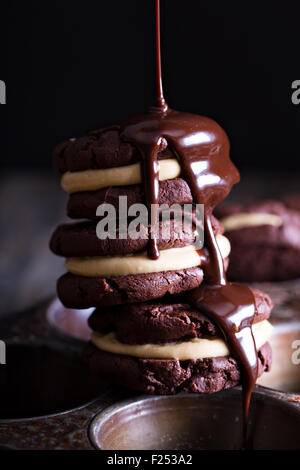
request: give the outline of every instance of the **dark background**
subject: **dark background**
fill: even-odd
[[[84,133],[85,129],[116,118],[145,110],[154,100],[154,0],[64,1],[11,1],[7,5],[7,15],[1,18],[1,77],[7,83],[7,106],[0,106],[1,164],[11,168],[51,168],[51,152],[56,143],[64,139]],[[300,2],[242,1],[162,0],[162,47],[165,96],[170,106],[177,109],[200,113],[215,118],[229,134],[232,145],[232,158],[240,168],[252,168],[293,169],[300,168],[300,105],[296,106],[291,103],[291,83],[300,77],[299,57],[300,51]]]

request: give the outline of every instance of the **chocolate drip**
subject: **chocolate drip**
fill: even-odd
[[[147,205],[150,215],[152,206],[152,226],[157,220],[157,213],[159,182],[159,178],[157,154],[164,138],[172,148],[176,157],[180,160],[184,176],[189,183],[196,202],[212,208],[228,194],[233,184],[238,181],[239,175],[237,170],[230,160],[229,155],[229,142],[225,133],[218,124],[208,118],[187,113],[182,113],[169,109],[165,112],[151,112],[147,114],[133,117],[124,122],[120,123],[120,135],[123,140],[131,143],[139,149],[143,159],[144,176],[143,180]],[[155,234],[151,233],[148,253],[150,257],[156,259],[159,255],[156,245]]]
[[[205,253],[204,273],[205,284],[187,294],[187,301],[207,314],[220,328],[234,356],[241,366],[244,398],[244,422],[246,426],[251,393],[257,377],[257,355],[251,327],[255,311],[254,297],[250,289],[244,286],[227,282],[222,258],[211,225],[211,215],[215,206],[227,196],[233,184],[239,181],[239,173],[229,158],[229,142],[225,133],[218,124],[208,118],[187,113],[182,113],[169,109],[165,112],[157,112],[131,118],[121,126],[121,138],[133,144],[139,149],[144,161],[144,180],[146,200],[150,211],[151,204],[158,204],[158,195],[159,179],[157,155],[162,139],[166,140],[180,162],[184,179],[189,183],[195,203],[204,205],[205,252],[202,251],[202,258]],[[148,255],[153,258],[159,256],[155,236],[150,227],[151,236]],[[158,220],[154,216],[153,225]]]
[[[229,157],[229,141],[225,132],[217,123],[206,117],[174,111],[168,108],[163,95],[161,69],[159,18],[159,0],[156,0],[156,35],[157,57],[157,93],[156,106],[151,108],[149,113],[131,118],[119,124],[121,139],[134,145],[141,153],[143,160],[143,181],[149,214],[155,209],[152,221],[149,220],[149,240],[148,257],[155,259],[160,257],[155,236],[155,225],[158,219],[159,166],[157,156],[164,138],[180,162],[184,179],[189,183],[195,204],[204,204],[205,240],[206,248],[201,253],[204,264],[205,284],[187,294],[187,301],[210,317],[222,331],[232,353],[239,363],[242,374],[245,437],[251,393],[257,377],[257,353],[251,327],[255,311],[254,297],[250,289],[245,286],[229,283],[226,278],[223,262],[211,225],[211,214],[216,205],[226,197],[234,183],[239,182],[239,174]]]
[[[155,5],[156,27],[156,86],[157,92],[156,105],[159,111],[163,112],[167,111],[168,107],[163,94],[162,80],[161,61],[161,57],[160,34],[160,0],[155,0]]]
[[[240,364],[242,371],[243,399],[244,437],[245,443],[247,436],[247,425],[249,408],[252,390],[256,382],[258,370],[258,362],[255,341],[252,332],[252,324],[255,311],[254,297],[250,289],[246,286],[226,282],[226,284],[219,285],[207,284],[196,289],[190,292],[188,296],[189,303],[203,312],[216,323],[222,332],[230,349]]]

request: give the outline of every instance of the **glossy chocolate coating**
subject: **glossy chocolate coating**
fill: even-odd
[[[204,204],[205,224],[205,248],[201,253],[204,260],[205,285],[186,294],[188,302],[203,311],[217,324],[224,335],[233,354],[241,365],[244,390],[244,416],[246,424],[251,393],[257,377],[257,354],[251,328],[255,310],[254,298],[251,290],[244,286],[227,282],[222,258],[211,225],[211,214],[216,205],[225,198],[230,191],[233,184],[239,181],[239,173],[231,161],[229,154],[230,147],[228,137],[221,127],[211,119],[202,116],[170,110],[165,103],[163,108],[156,107],[151,109],[149,113],[133,117],[118,124],[121,140],[132,143],[141,153],[143,164],[143,181],[147,205],[150,212],[158,203],[159,177],[159,166],[157,156],[159,150],[166,142],[180,162],[182,170],[182,176],[189,184],[195,204]],[[149,220],[149,239],[148,256],[155,259],[159,256],[157,241],[151,228],[151,220]],[[152,228],[158,219],[156,214],[152,221]]]
[[[251,393],[257,377],[257,352],[251,328],[255,311],[254,297],[250,289],[244,286],[227,282],[222,258],[211,225],[211,214],[216,205],[226,197],[234,183],[239,182],[239,173],[231,161],[229,154],[230,147],[227,135],[217,123],[210,119],[202,116],[170,110],[163,96],[161,69],[159,6],[159,0],[156,0],[156,26],[157,90],[156,105],[146,114],[132,117],[116,125],[120,132],[121,141],[132,143],[139,151],[143,160],[143,182],[149,214],[157,207],[159,187],[159,166],[157,156],[159,150],[167,144],[181,164],[183,178],[187,181],[192,191],[193,199],[196,204],[204,204],[205,222],[205,248],[202,252],[204,260],[205,284],[187,294],[187,302],[200,309],[218,325],[241,367],[244,392],[244,422],[246,426]],[[157,208],[151,220],[149,215],[149,237],[148,256],[154,260],[160,256],[152,226],[159,220]]]

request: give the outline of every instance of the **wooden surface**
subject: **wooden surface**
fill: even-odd
[[[0,181],[0,242],[1,246],[0,267],[0,316],[30,307],[40,301],[50,297],[55,294],[55,285],[57,277],[64,272],[64,261],[50,252],[48,246],[49,238],[56,225],[67,220],[65,212],[67,197],[60,188],[59,177],[56,173],[19,172],[2,173]],[[300,190],[299,175],[292,173],[263,173],[257,174],[249,172],[243,172],[241,183],[234,188],[229,199],[244,202],[262,198],[275,198],[288,191]]]

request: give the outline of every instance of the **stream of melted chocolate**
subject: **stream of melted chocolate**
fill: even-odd
[[[229,142],[225,133],[219,125],[210,119],[201,116],[179,112],[170,109],[153,111],[153,107],[150,113],[129,119],[121,126],[121,138],[137,147],[143,156],[144,172],[143,180],[148,209],[158,208],[159,170],[157,155],[162,137],[166,140],[181,164],[182,176],[190,186],[195,204],[204,204],[204,222],[205,250],[201,250],[205,284],[186,294],[187,301],[210,317],[220,328],[233,355],[240,365],[242,373],[245,436],[251,393],[257,378],[257,353],[251,327],[255,312],[254,296],[248,287],[227,282],[222,258],[211,226],[211,215],[214,208],[230,191],[233,184],[239,181],[239,174],[229,157]],[[149,244],[148,257],[155,259],[159,257],[154,228],[149,225]],[[157,215],[151,220],[157,221]]]
[[[227,135],[215,121],[202,116],[175,111],[169,108],[163,96],[161,66],[159,0],[155,0],[156,6],[157,98],[155,107],[150,108],[149,113],[128,119],[119,126],[121,139],[132,144],[138,148],[143,158],[143,182],[149,214],[156,208],[154,216],[149,222],[149,239],[148,256],[153,259],[158,259],[159,253],[153,227],[158,219],[159,167],[157,155],[164,138],[180,162],[182,170],[182,176],[190,186],[195,204],[204,204],[204,221],[205,249],[200,253],[204,262],[203,266],[205,283],[198,288],[187,293],[187,301],[210,317],[221,330],[232,353],[241,367],[243,394],[244,434],[246,438],[248,413],[252,390],[257,378],[257,370],[258,364],[256,347],[251,328],[255,312],[254,296],[248,287],[227,282],[222,258],[211,226],[211,217],[214,207],[227,196],[233,184],[239,181],[239,173],[231,161],[229,154],[230,147]]]

